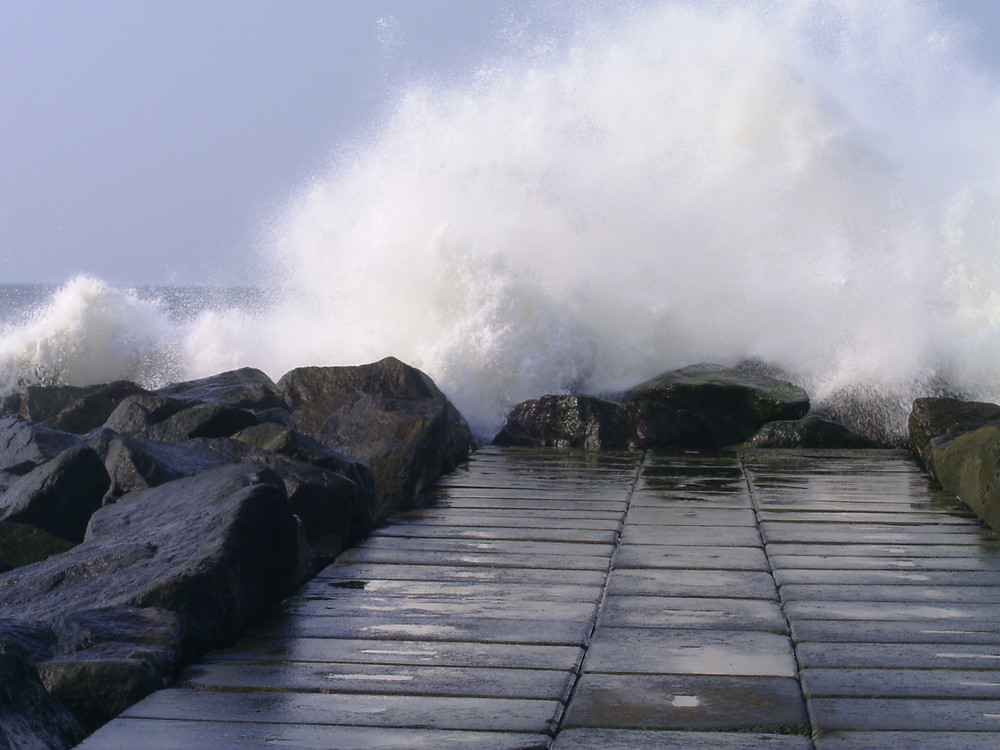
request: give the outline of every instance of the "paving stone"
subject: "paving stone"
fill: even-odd
[[[597,627],[693,628],[731,630],[754,630],[787,633],[789,628],[777,602],[764,600],[705,598],[607,596]]]
[[[853,511],[836,511],[822,507],[812,511],[803,511],[798,509],[776,510],[761,510],[759,515],[762,522],[800,522],[836,525],[843,523],[852,524],[888,524],[908,526],[928,526],[939,529],[943,526],[970,529],[982,528],[982,522],[971,511],[967,510],[959,514],[945,514],[938,511],[930,511],[916,512],[912,511],[874,512],[861,510]]]
[[[784,584],[781,589],[782,598],[787,602],[792,601],[905,602],[923,602],[972,603],[977,604],[1000,603],[1000,587],[988,586],[971,586],[953,585],[933,586],[912,584],[908,585],[873,585],[855,584],[849,585],[827,584]]]
[[[1000,622],[993,620],[969,622],[936,621],[896,621],[890,620],[871,622],[848,620],[791,620],[793,640],[797,643],[820,641],[825,642],[919,643],[984,644],[1000,644]]]
[[[534,568],[446,566],[430,564],[394,563],[352,563],[342,562],[333,564],[319,572],[313,581],[344,581],[363,582],[380,580],[462,582],[488,582],[506,584],[524,584],[549,583],[553,581],[553,575],[550,570]],[[591,586],[602,586],[606,577],[606,567],[592,570],[560,569],[557,580],[561,583]]]
[[[714,597],[764,599],[777,600],[778,592],[770,573],[755,571],[655,569],[637,569],[616,569],[609,579],[608,594],[623,596]]]
[[[889,570],[813,570],[802,568],[774,570],[774,577],[779,585],[801,584],[889,585],[894,587],[911,586],[955,586],[1000,587],[1000,571],[958,571],[936,570],[911,571],[903,569]]]
[[[248,750],[252,748],[279,747],[283,750],[440,750],[444,748],[460,750],[543,750],[548,747],[549,737],[541,734],[435,730],[404,728],[219,721],[195,721],[129,718],[111,722],[77,747],[81,750],[120,750],[124,748],[140,748],[148,750]]]
[[[563,724],[564,728],[623,728],[717,730],[807,734],[807,720],[797,680],[789,678],[771,678],[723,677],[696,675],[629,675],[585,673],[581,678]]]
[[[417,551],[421,552],[436,551],[460,553],[491,554],[545,555],[549,556],[564,555],[604,557],[610,557],[614,550],[613,544],[558,542],[541,542],[518,540],[465,539],[451,538],[402,538],[382,536],[371,536],[358,545],[357,550]]]
[[[615,560],[615,569],[636,568],[658,568],[692,570],[746,570],[769,571],[770,567],[763,550],[755,547],[742,547],[720,548],[712,547],[641,545],[627,545],[620,548]]]
[[[792,601],[785,605],[785,613],[791,620],[814,619],[830,620],[837,619],[874,621],[885,620],[919,620],[954,621],[960,624],[972,621],[986,622],[996,620],[997,608],[990,604],[925,604],[904,602],[830,601],[819,601]]]
[[[1000,572],[1000,557],[952,556],[935,557],[927,556],[909,556],[902,554],[895,556],[878,555],[874,556],[848,555],[844,554],[826,555],[780,554],[771,549],[771,562],[776,570],[795,568],[817,569],[858,570],[896,570],[979,571]]]
[[[979,558],[1000,566],[1000,542],[989,540],[979,540],[974,544],[963,545],[957,544],[932,544],[928,543],[886,544],[877,543],[867,544],[826,544],[821,547],[823,555],[834,556],[932,558],[962,557]],[[817,544],[779,543],[769,543],[769,552],[776,556],[813,555],[817,552]]]
[[[182,675],[179,687],[198,689],[230,689],[244,691],[290,691],[301,692],[391,694],[544,699],[557,701],[566,699],[574,677],[573,672],[550,670],[418,665],[393,665],[323,662],[300,662],[278,663],[219,662],[194,666]]]
[[[325,662],[391,664],[421,664],[425,665],[563,670],[576,669],[584,653],[581,646],[500,644],[494,643],[405,640],[386,640],[347,638],[275,638],[252,637],[243,639],[231,648],[211,653],[206,662],[211,663],[226,661]]]
[[[479,528],[459,526],[435,525],[424,525],[417,527],[407,524],[392,524],[372,532],[368,539],[388,538],[395,539],[419,539],[440,538],[470,540],[500,540],[542,542],[565,542],[614,544],[618,537],[617,528],[600,530],[506,527],[490,524],[484,524]]]
[[[1000,669],[1000,646],[987,644],[913,643],[817,643],[812,642],[799,645],[796,651],[801,668],[827,667],[963,669]]]
[[[761,544],[761,537],[756,527],[725,527],[693,526],[627,525],[621,539],[623,544],[640,544],[696,546],[717,545],[723,547],[752,547]]]
[[[559,497],[547,498],[514,498],[506,499],[486,497],[479,498],[456,498],[450,497],[431,506],[435,508],[445,508],[469,510],[486,509],[503,509],[512,511],[529,510],[563,510],[581,514],[587,511],[604,512],[624,512],[627,504],[623,501],[574,500]]]
[[[265,715],[270,724],[318,724],[545,733],[553,731],[563,706],[557,701],[517,699],[428,696],[405,696],[279,692],[235,692],[187,690],[174,688],[158,691],[126,711],[123,716],[130,718],[260,722]]]
[[[247,632],[253,635],[272,638],[286,637],[340,638],[463,641],[501,643],[583,645],[591,630],[591,621],[534,620],[445,617],[402,617],[386,614],[380,617],[348,616],[307,617],[303,616],[275,616],[251,626]]]
[[[897,698],[875,699],[840,698],[814,698],[809,703],[813,729],[821,733],[849,730],[970,731],[1000,732],[1000,700],[962,699],[929,699]]]
[[[495,525],[509,527],[552,529],[588,529],[597,530],[618,529],[623,515],[618,511],[602,513],[590,512],[579,514],[572,511],[556,511],[522,510],[516,513],[502,510],[485,511],[472,514],[460,514],[458,510],[436,509],[410,511],[393,516],[393,526],[460,526],[478,528]]]
[[[596,611],[596,602],[515,599],[477,594],[447,599],[440,597],[410,595],[402,596],[379,597],[363,591],[355,591],[356,596],[330,599],[313,597],[287,599],[281,606],[281,610],[291,615],[307,617],[334,616],[369,616],[377,619],[387,616],[395,618],[426,618],[434,620],[454,616],[466,618],[498,618],[513,617],[522,620],[543,620],[590,621]]]
[[[799,524],[770,522],[761,524],[761,532],[767,544],[799,543],[831,545],[850,544],[870,544],[900,546],[971,546],[982,547],[983,543],[996,542],[995,537],[987,534],[978,528],[954,527],[944,529],[929,527],[901,527],[882,524]]]
[[[741,631],[601,627],[596,630],[586,657],[585,670],[590,673],[687,674],[796,677],[796,666],[790,642],[786,636],[763,632]]]
[[[812,742],[806,737],[773,734],[675,731],[662,730],[658,731],[625,729],[572,729],[559,732],[551,750],[813,750]]]
[[[629,525],[641,525],[648,524],[674,526],[706,526],[715,528],[737,526],[756,527],[756,516],[751,508],[725,508],[703,507],[687,504],[674,503],[658,507],[644,507],[637,505],[631,505],[625,519]]]
[[[849,697],[984,698],[1000,700],[1000,671],[979,669],[967,670],[931,669],[921,666],[915,669],[803,669],[801,675],[803,690],[807,698],[818,697]],[[995,661],[990,666],[998,666]]]
[[[459,600],[463,601],[474,600],[520,602],[518,601],[599,602],[603,597],[603,590],[597,586],[551,583],[501,583],[486,581],[465,582],[461,581],[407,581],[380,579],[376,580],[347,580],[315,579],[302,588],[289,601],[321,598],[328,601],[355,599],[360,595],[375,597],[419,597],[423,599],[444,601]]]
[[[640,482],[632,497],[630,508],[659,508],[681,504],[686,506],[703,507],[717,509],[745,509],[752,508],[751,496],[745,487],[741,489],[729,487],[719,489],[667,487]]]
[[[338,562],[385,563],[427,565],[444,567],[457,566],[470,566],[532,568],[555,570],[594,570],[607,571],[610,558],[602,556],[559,554],[482,553],[454,551],[401,549],[386,547],[374,549],[369,547],[357,547],[347,551],[338,558]]]
[[[932,731],[921,732],[907,731],[893,732],[835,732],[818,737],[815,741],[816,750],[866,750],[896,748],[908,750],[982,750],[993,747],[996,742],[996,734],[989,732],[954,732]]]

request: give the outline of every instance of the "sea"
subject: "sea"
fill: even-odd
[[[61,286],[0,286],[0,392],[35,382],[85,383],[128,377],[150,385],[251,365],[275,377],[298,365],[356,364],[394,355],[424,370],[436,380],[483,438],[495,432],[512,404],[547,393],[604,393],[695,362],[766,362],[806,389],[817,406],[848,408],[873,431],[899,436],[914,397],[943,394],[1000,401],[1000,80],[974,58],[964,29],[931,2],[835,0],[584,3],[572,33],[528,42],[516,38],[462,76],[402,85],[386,115],[314,177],[284,207],[261,251],[262,281],[246,289],[115,286],[93,276],[68,277]]]

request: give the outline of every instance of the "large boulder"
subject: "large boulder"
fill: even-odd
[[[912,449],[923,466],[927,469],[931,444],[934,439],[944,436],[954,437],[961,433],[974,431],[987,424],[1000,423],[1000,406],[992,403],[963,401],[955,398],[943,398],[929,397],[916,399],[913,403],[907,425]]]
[[[374,474],[377,500],[377,515],[381,518],[413,501],[423,488],[467,458],[474,445],[470,430],[461,415],[426,374],[391,357],[372,364],[350,367],[310,367],[294,369],[279,380],[278,386],[301,432],[327,447],[369,464]]]
[[[173,384],[158,389],[156,393],[163,396],[194,401],[217,403],[242,409],[258,411],[276,408],[284,409],[286,405],[275,383],[262,371],[252,368],[243,368],[200,379]]]
[[[190,441],[178,444],[153,441],[130,436],[117,436],[112,439],[105,452],[105,463],[110,479],[108,502],[133,491],[161,485],[179,478],[193,476],[232,463],[242,461],[243,455],[232,460],[216,451],[206,449],[200,445],[191,445]]]
[[[31,525],[11,522],[0,522],[0,572],[47,559],[53,555],[62,553],[74,546],[72,542]]]
[[[130,396],[151,394],[133,382],[121,380],[89,389],[86,393],[60,410],[57,414],[45,419],[44,424],[55,429],[71,433],[83,434],[99,428],[110,416],[121,402]]]
[[[80,445],[65,451],[54,459],[29,472],[0,496],[0,520],[29,524],[72,542],[82,542],[91,515],[99,508],[110,484],[108,474],[99,455],[90,446]]]
[[[6,650],[0,641],[0,747],[18,750],[62,750],[73,747],[84,737],[85,732],[73,714],[48,692],[42,683],[32,663],[19,653]]]
[[[789,382],[765,375],[729,368],[714,364],[698,364],[665,373],[629,389],[615,399],[627,403],[651,401],[673,409],[687,411],[701,417],[709,429],[704,442],[720,446],[738,444],[748,439],[766,423],[781,420],[797,420],[807,415],[810,405],[806,391]]]
[[[879,447],[875,442],[864,436],[853,432],[841,424],[814,415],[810,415],[800,420],[783,420],[765,424],[748,442],[749,446],[759,448],[776,448],[789,449],[794,448],[817,449],[867,449]]]
[[[154,441],[175,443],[198,437],[227,437],[260,422],[252,411],[215,402],[199,402],[159,395],[138,395],[125,398],[104,423],[104,427],[122,435],[132,436]]]
[[[12,474],[23,475],[57,456],[68,449],[81,444],[84,440],[80,436],[71,434],[40,425],[29,423],[15,417],[0,418],[0,469]]]

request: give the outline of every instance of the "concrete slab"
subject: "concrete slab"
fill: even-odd
[[[435,730],[404,728],[315,725],[222,721],[140,719],[120,719],[105,726],[77,747],[83,750],[120,750],[124,748],[140,748],[147,750],[244,750],[250,748],[276,747],[286,750],[464,750],[543,750],[548,747],[549,736],[541,734]]]
[[[820,733],[851,730],[968,731],[1000,732],[1000,700],[974,700],[898,698],[874,699],[844,698],[816,698],[809,701],[813,728]]]
[[[996,734],[989,732],[953,732],[931,731],[921,732],[907,731],[885,732],[837,732],[824,735],[815,740],[816,750],[871,750],[875,748],[897,748],[909,750],[983,750],[994,746],[996,742]]]
[[[310,638],[280,639],[252,637],[243,639],[231,648],[214,652],[206,659],[206,663],[229,661],[269,662],[332,662],[370,664],[419,664],[424,665],[564,670],[577,668],[584,651],[580,646],[498,644],[494,643],[340,638]]]
[[[615,560],[615,569],[646,568],[697,570],[734,570],[769,571],[770,567],[762,549],[755,547],[733,547],[729,548],[664,546],[652,545],[628,545],[620,548]]]
[[[686,628],[728,630],[753,630],[787,634],[789,628],[777,602],[762,600],[710,598],[650,597],[607,596],[598,623],[598,628],[603,627]]]
[[[126,711],[123,716],[130,718],[217,721],[260,722],[262,715],[275,724],[371,726],[523,732],[540,734],[554,731],[563,705],[556,701],[515,699],[426,696],[404,696],[274,692],[233,692],[166,689],[155,693]]]
[[[323,662],[254,663],[244,662],[217,662],[191,667],[181,675],[179,687],[199,690],[212,689],[226,689],[242,691],[289,691],[300,692],[462,696],[468,697],[525,698],[560,701],[567,698],[575,676],[571,671],[419,665],[394,665]]]
[[[952,603],[935,605],[905,602],[882,602],[814,601],[795,601],[785,604],[785,611],[790,620],[816,619],[829,620],[843,619],[848,620],[880,621],[893,620],[927,620],[962,623],[972,621],[988,622],[996,619],[997,607],[991,604],[968,604]]]
[[[295,637],[421,640],[527,644],[582,645],[590,634],[591,621],[533,620],[444,617],[400,617],[387,613],[379,617],[351,616],[308,617],[302,616],[274,616],[253,625],[246,631],[252,635],[271,638],[291,638]]]
[[[909,543],[891,544],[880,543],[862,544],[855,543],[833,544],[769,543],[769,552],[776,556],[813,555],[820,551],[827,556],[893,557],[917,557],[932,558],[965,557],[979,558],[994,565],[1000,565],[1000,542],[988,540],[979,540],[974,544],[963,545],[953,544]]]
[[[652,676],[641,675],[583,674],[563,724],[564,729],[587,728],[627,728],[709,730],[807,734],[807,720],[797,680],[789,678],[760,678],[683,675]]]
[[[762,599],[778,599],[778,593],[771,575],[765,572],[754,571],[650,569],[615,569],[609,581],[608,594],[623,596],[714,597]]]
[[[751,508],[725,508],[692,506],[688,504],[676,504],[657,507],[630,506],[626,519],[629,525],[639,525],[650,524],[672,526],[706,526],[715,528],[737,526],[756,527],[756,516]]]
[[[995,537],[985,533],[979,527],[950,527],[912,526],[904,527],[881,524],[806,524],[775,522],[761,523],[761,533],[769,544],[784,543],[821,544],[825,545],[858,544],[934,546],[975,545],[980,548],[983,542],[995,541]]]
[[[892,570],[983,571],[1000,572],[1000,559],[993,556],[952,556],[932,557],[899,555],[895,556],[873,556],[838,554],[828,555],[811,554],[782,554],[772,549],[771,561],[776,571],[792,568],[854,570]]]
[[[546,499],[532,498],[516,498],[507,499],[488,497],[478,498],[466,498],[450,497],[439,501],[430,507],[468,510],[489,509],[501,509],[513,511],[526,510],[544,510],[548,509],[570,511],[579,514],[589,511],[605,513],[610,512],[624,512],[626,504],[624,500],[615,501],[577,500],[555,497]]]
[[[570,511],[555,511],[521,510],[516,513],[500,509],[467,514],[455,509],[427,509],[410,511],[393,516],[393,525],[424,526],[461,526],[478,528],[488,524],[509,527],[555,529],[588,529],[599,530],[616,529],[620,526],[622,515],[619,511],[603,513],[589,512],[581,515]]]
[[[627,524],[621,538],[623,544],[640,544],[698,546],[747,547],[759,546],[762,538],[756,527],[699,526],[683,525],[672,526],[656,525],[643,525]]]
[[[959,571],[937,570],[909,571],[905,569],[889,570],[814,570],[803,568],[774,570],[774,578],[780,585],[801,584],[889,585],[894,587],[911,586],[957,586],[996,587],[1000,586],[1000,571]]]
[[[297,598],[286,600],[279,609],[291,615],[309,617],[350,615],[354,616],[424,618],[436,619],[454,616],[465,618],[514,618],[522,620],[547,620],[592,621],[598,608],[595,602],[513,599],[506,597],[491,597],[484,594],[446,599],[429,596],[397,596],[381,597],[357,591],[358,596],[329,599],[325,598]]]
[[[784,522],[830,524],[886,524],[912,526],[975,528],[982,528],[982,523],[971,510],[953,514],[942,513],[938,510],[912,511],[899,509],[888,512],[876,512],[863,510],[837,511],[826,509],[818,509],[811,511],[805,511],[794,508],[760,510],[761,522]]]
[[[375,530],[368,538],[418,539],[439,538],[473,540],[499,540],[545,542],[569,542],[614,544],[618,537],[618,529],[573,529],[551,528],[505,527],[489,522],[484,519],[479,527],[444,525],[426,525],[394,524]]]
[[[418,538],[371,536],[364,540],[356,549],[374,551],[382,550],[399,551],[416,551],[421,552],[436,551],[456,553],[537,555],[554,556],[561,555],[610,557],[614,550],[613,544],[609,543],[602,544],[581,542],[539,542],[535,541],[447,538],[430,537],[426,538]]]
[[[786,636],[763,632],[602,627],[597,629],[591,642],[584,665],[587,673],[683,674],[796,677],[796,667],[790,642]]]
[[[552,583],[499,583],[486,581],[466,582],[448,581],[348,580],[314,579],[295,594],[291,601],[307,598],[321,598],[331,601],[356,598],[361,593],[375,597],[417,597],[443,601],[476,599],[493,601],[502,600],[513,602],[519,601],[599,602],[603,595],[601,588],[592,586]]]
[[[914,582],[909,585],[817,584],[785,584],[781,589],[783,600],[790,601],[914,602],[993,604],[1000,603],[1000,587],[988,586],[943,586],[920,585]]]
[[[338,558],[338,562],[363,563],[385,563],[447,567],[452,566],[533,568],[553,570],[606,570],[609,565],[609,557],[603,556],[559,554],[479,553],[455,551],[400,549],[389,546],[379,548],[359,547],[348,550]]]
[[[796,650],[800,666],[804,669],[820,667],[827,668],[921,668],[937,670],[942,669],[1000,669],[1000,645],[979,644],[947,643],[942,635],[942,643],[819,643],[813,642],[800,644]]]
[[[321,571],[313,581],[351,581],[362,582],[378,580],[422,581],[489,582],[507,584],[528,584],[553,582],[552,571],[544,569],[504,567],[500,568],[443,566],[431,564],[393,563],[351,563],[343,562],[330,565]],[[563,568],[559,570],[558,579],[560,583],[590,586],[602,586],[606,577],[606,569],[576,570]]]
[[[699,732],[682,731],[684,732],[620,729],[573,729],[559,732],[551,750],[813,750],[812,742],[807,737],[756,733]]]
[[[1000,700],[1000,670],[964,670],[930,669],[922,667],[914,669],[803,669],[801,675],[803,690],[807,698],[820,697],[841,697],[914,698],[931,699],[938,698],[987,699]],[[990,666],[997,666],[996,661]]]
[[[993,644],[1000,643],[1000,623],[995,619],[987,621],[895,621],[889,620],[872,622],[845,620],[792,620],[791,625],[793,639],[796,643],[820,641],[828,643],[834,642],[908,643]]]

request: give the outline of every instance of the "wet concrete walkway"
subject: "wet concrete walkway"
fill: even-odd
[[[287,600],[281,613],[257,625],[236,648],[214,654],[186,672],[179,684],[136,705],[81,745],[88,750],[119,748],[550,748],[554,750],[845,750],[849,748],[963,750],[1000,746],[1000,543],[959,502],[933,491],[908,457],[892,452],[726,454],[669,456],[488,449],[438,485],[425,508],[401,514]]]

